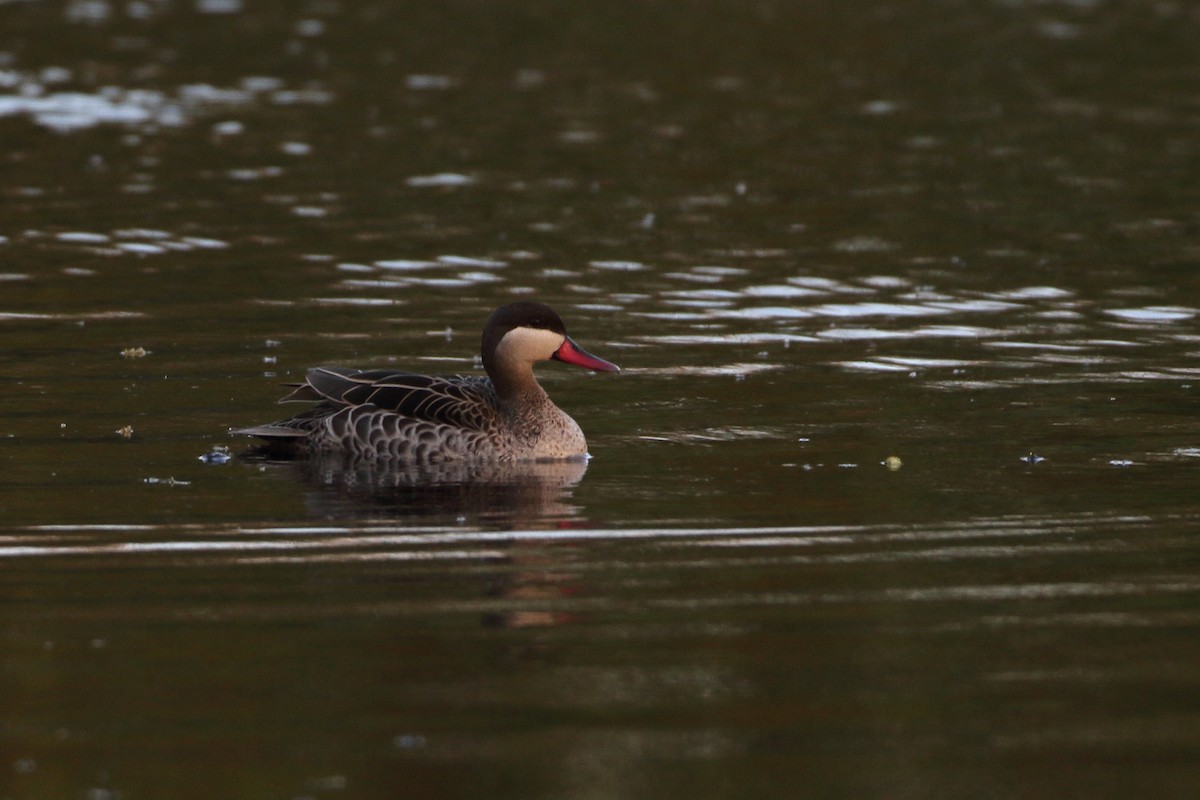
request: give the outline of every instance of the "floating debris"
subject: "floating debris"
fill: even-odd
[[[132,438],[134,431],[131,425],[127,425],[116,430],[115,433],[120,436],[126,439]]]
[[[145,348],[139,346],[123,349],[120,354],[124,358],[130,359],[146,357],[149,353]]]
[[[1043,462],[1045,458],[1030,451],[1026,456],[1020,457],[1022,461],[1028,464],[1037,464]]]
[[[890,471],[898,471],[903,466],[903,462],[898,456],[890,455],[884,459],[881,463],[887,469]]]
[[[191,485],[191,481],[182,481],[171,477],[164,479],[153,477],[148,477],[143,479],[143,483],[151,485],[184,486]]]
[[[232,457],[229,447],[221,445],[213,447],[211,451],[197,458],[205,464],[224,464],[230,461]]]

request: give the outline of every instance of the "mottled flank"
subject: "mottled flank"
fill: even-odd
[[[554,359],[596,370],[617,371],[616,366],[586,353],[567,336],[563,322],[553,310],[539,303],[517,302],[497,309],[488,320],[482,339],[483,362],[489,376],[429,376],[406,372],[320,367],[308,370],[305,381],[280,402],[318,402],[313,408],[287,419],[233,432],[263,438],[271,448],[299,453],[341,453],[358,458],[396,460],[411,463],[432,463],[466,459],[487,461],[552,460],[586,457],[586,439],[576,422],[552,402],[533,376],[534,362]]]

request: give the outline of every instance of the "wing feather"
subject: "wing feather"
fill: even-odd
[[[499,407],[496,395],[489,379],[472,376],[433,376],[386,370],[357,370],[338,367],[317,367],[307,371],[306,380],[280,402],[323,401],[338,407],[364,406],[368,405],[411,419],[483,431],[485,419]]]

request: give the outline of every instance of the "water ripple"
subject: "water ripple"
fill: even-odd
[[[293,563],[316,561],[406,560],[474,561],[506,557],[504,549],[518,543],[561,542],[622,544],[687,553],[692,568],[717,567],[723,569],[769,563],[886,563],[905,560],[936,562],[987,560],[1009,563],[1048,556],[1133,552],[1137,547],[1137,530],[1157,530],[1157,546],[1165,550],[1190,547],[1193,519],[1174,519],[1170,529],[1183,532],[1176,536],[1163,529],[1167,521],[1147,516],[1084,514],[1051,517],[997,517],[929,525],[820,525],[804,526],[596,528],[493,530],[470,526],[316,525],[258,526],[46,525],[15,529],[0,537],[0,559],[75,558],[155,558],[175,568],[197,567],[215,560],[230,564]],[[1016,581],[1012,583],[882,589],[881,599],[944,602],[1110,595],[1146,591],[1147,584],[1090,584],[1068,581],[1053,583]],[[677,434],[705,441],[777,437],[778,431],[732,427]],[[1159,590],[1185,594],[1200,591],[1200,581],[1176,578],[1161,582]],[[742,556],[721,555],[710,563],[702,554],[708,548],[743,550]],[[754,552],[772,550],[772,555],[756,556]]]
[[[1124,321],[1143,323],[1173,323],[1194,318],[1200,311],[1190,308],[1171,306],[1150,306],[1141,308],[1115,309],[1105,309],[1103,313],[1116,317]]]
[[[239,87],[218,87],[207,84],[182,85],[173,91],[138,89],[107,86],[93,92],[60,90],[48,90],[47,72],[35,73],[10,71],[4,73],[0,88],[13,90],[8,93],[0,93],[0,116],[27,116],[39,125],[60,132],[70,132],[109,124],[147,129],[155,126],[178,127],[190,124],[199,119],[231,108],[256,104],[291,105],[303,104],[326,105],[333,100],[332,92],[318,87],[290,90],[281,87],[281,82],[265,82],[248,79]],[[52,83],[61,84],[74,80],[73,71],[59,67],[60,74],[56,74]]]

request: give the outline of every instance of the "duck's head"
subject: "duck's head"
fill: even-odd
[[[567,334],[564,323],[557,313],[547,305],[532,301],[519,301],[502,306],[491,314],[484,327],[481,351],[485,368],[495,383],[504,376],[532,370],[533,363],[553,359],[594,371],[619,372],[619,366],[588,353],[577,345]]]

